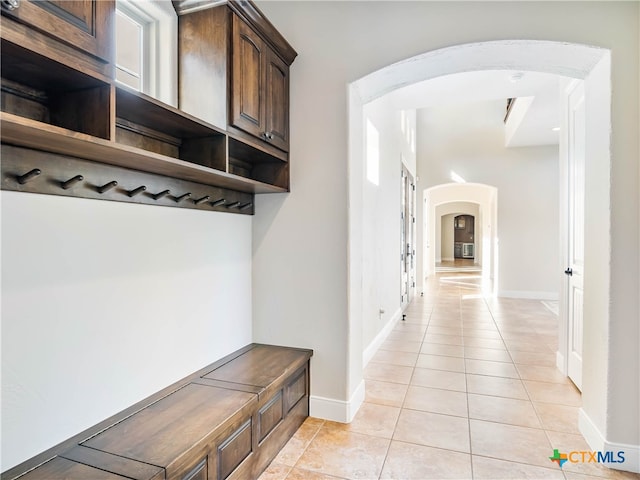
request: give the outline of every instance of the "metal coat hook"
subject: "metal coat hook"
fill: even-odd
[[[97,188],[98,193],[102,194],[110,190],[118,185],[118,181],[111,181]]]
[[[147,187],[145,186],[140,186],[135,189],[128,192],[127,193],[129,197],[132,197],[146,190]]]
[[[36,168],[37,169],[33,169],[25,174],[17,177],[17,180],[19,184],[24,184],[42,173],[40,169]]]
[[[256,208],[254,196],[251,192],[237,191],[216,184],[208,185],[189,180],[156,173],[136,171],[117,165],[103,164],[90,160],[34,150],[29,150],[27,154],[23,152],[21,147],[3,143],[1,151],[0,172],[3,190],[25,193],[32,193],[128,203],[179,208],[195,209],[201,212],[225,212],[232,215],[253,215]]]
[[[185,199],[191,196],[191,193],[186,193],[178,197],[175,197],[175,201],[178,202],[180,202]]]
[[[209,197],[208,195],[196,200],[194,200],[194,202],[197,206],[198,205],[209,200],[210,196]]]
[[[170,190],[166,189],[154,195],[153,196],[154,200],[157,200],[165,196],[170,194]]]
[[[61,187],[66,190],[71,188],[72,186],[81,181],[85,178],[81,175],[77,175],[66,181],[61,183]]]

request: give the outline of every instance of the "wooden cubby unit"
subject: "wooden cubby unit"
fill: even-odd
[[[1,44],[2,100],[2,110],[17,115],[37,121],[105,139],[111,139],[111,85],[107,83],[7,41],[3,40]]]
[[[116,142],[197,164],[221,171],[227,171],[227,137],[224,132],[201,120],[134,90],[118,85],[116,89]]]
[[[273,185],[287,191],[289,187],[289,166],[288,162],[272,156],[266,153],[232,137],[229,137],[229,172],[249,179]]]
[[[70,171],[57,163],[62,157],[82,159],[85,183],[100,177],[101,171],[91,162],[121,168],[120,172],[109,169],[119,178],[130,178],[129,170],[143,173],[138,180],[149,182],[147,173],[233,191],[224,198],[234,198],[235,193],[282,193],[290,190],[288,142],[288,67],[297,54],[250,1],[207,2],[207,9],[197,14],[181,16],[179,78],[181,91],[179,109],[116,82],[114,75],[113,45],[115,4],[112,0],[87,2],[26,2],[24,11],[2,11],[1,46],[1,91],[0,134],[2,143],[19,149],[4,149],[7,155],[38,151],[53,154],[30,163],[32,170],[42,171],[41,180]],[[265,123],[268,135],[256,136],[228,123],[233,93],[254,81],[253,75],[241,82],[233,72],[232,18],[260,37],[261,46],[273,61],[283,62],[285,74],[277,78],[266,74],[267,63],[261,60],[257,78],[263,87],[259,97],[275,92],[267,103],[275,121]],[[66,189],[62,192],[41,187],[42,182],[35,181],[26,186],[17,180],[29,172],[22,172],[17,158],[10,158],[13,170],[9,173],[3,169],[2,189],[102,199],[108,196],[86,195],[87,188]],[[179,15],[186,3],[177,0],[174,5]],[[86,34],[78,19],[83,20],[93,33]],[[216,209],[219,205],[208,205],[204,200],[196,206]],[[175,206],[193,206],[186,200]],[[253,205],[253,201],[243,201],[242,205]],[[219,28],[211,30],[212,20]],[[119,197],[111,200],[130,201]]]

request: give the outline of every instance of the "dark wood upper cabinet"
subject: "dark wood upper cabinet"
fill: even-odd
[[[17,8],[10,10],[2,9],[4,13],[46,35],[109,63],[113,61],[113,13],[115,9],[115,0],[94,1],[90,0],[22,0]]]
[[[267,51],[266,74],[265,91],[266,89],[265,102],[265,117],[266,119],[265,126],[269,136],[269,142],[279,148],[288,151],[289,147],[289,66],[270,50]]]
[[[251,1],[230,1],[222,5],[214,1],[209,8],[188,11],[188,2],[174,2],[179,14],[179,63],[180,77],[179,98],[180,108],[225,129],[237,140],[283,161],[288,161],[289,141],[289,68],[297,54]],[[200,78],[208,78],[204,88]],[[197,71],[202,76],[196,80],[194,75]]]
[[[289,190],[289,69],[297,53],[251,1],[230,1],[223,5],[215,1],[198,3],[193,9],[193,2],[175,0],[174,5],[179,15],[179,105],[181,109],[228,132],[229,140],[228,171],[233,174]]]
[[[235,126],[253,135],[265,139],[265,79],[266,47],[264,43],[254,31],[234,14],[233,19],[232,86],[232,106],[230,123]]]
[[[289,149],[288,121],[289,109],[289,67],[260,37],[250,26],[234,14],[233,19],[233,27],[232,101],[230,124],[284,151]]]

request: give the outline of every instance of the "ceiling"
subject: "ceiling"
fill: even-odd
[[[559,132],[551,129],[559,126],[559,84],[561,77],[557,75],[534,72],[520,72],[504,70],[491,70],[459,73],[440,77],[420,82],[395,90],[387,95],[387,100],[391,102],[394,108],[405,109],[417,109],[454,104],[474,103],[481,101],[493,101],[503,99],[505,103],[505,112],[508,97],[517,99],[508,121],[509,125],[505,129],[505,146],[514,147],[558,144]]]

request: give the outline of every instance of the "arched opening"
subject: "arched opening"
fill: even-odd
[[[585,200],[585,271],[590,273],[585,279],[585,315],[590,315],[584,335],[592,337],[598,329],[607,329],[609,322],[608,305],[610,292],[609,263],[610,236],[597,226],[610,225],[609,177],[610,173],[610,54],[608,50],[582,45],[543,41],[518,40],[514,41],[496,41],[455,46],[429,52],[386,67],[349,85],[349,350],[348,390],[351,397],[350,412],[354,413],[364,397],[364,385],[362,381],[363,351],[367,346],[362,344],[363,306],[367,299],[361,283],[363,271],[363,232],[366,227],[362,216],[364,179],[363,126],[363,107],[368,103],[396,89],[421,81],[456,73],[489,70],[513,70],[549,73],[584,80],[585,84],[587,112],[591,112],[588,122],[589,135],[585,142],[587,170],[585,181],[587,196]],[[589,374],[594,377],[585,383],[582,394],[589,396],[589,385],[597,381],[607,383],[608,355],[607,346],[590,344],[584,354],[593,356],[591,362],[602,366]],[[558,366],[566,373],[567,329],[565,318],[561,321],[558,354]],[[434,264],[430,261],[417,261],[425,270],[418,273],[418,283],[423,282],[427,270]],[[491,251],[492,267],[490,274],[495,278],[498,270],[493,263],[498,256]],[[589,417],[582,411],[581,430],[585,433]],[[561,220],[565,219],[565,210],[560,213]],[[424,244],[424,239],[418,238],[418,244]]]
[[[441,222],[444,215],[451,215],[460,211],[464,203],[475,205],[478,212],[475,229],[475,241],[474,263],[481,266],[483,290],[487,295],[494,294],[497,290],[497,211],[498,193],[497,188],[488,185],[464,183],[465,184],[452,183],[429,188],[423,192],[424,237],[422,255],[424,276],[429,276],[435,273],[437,264],[448,257],[442,253],[443,246],[441,240],[443,228]],[[451,245],[452,255],[455,259],[455,245]]]

